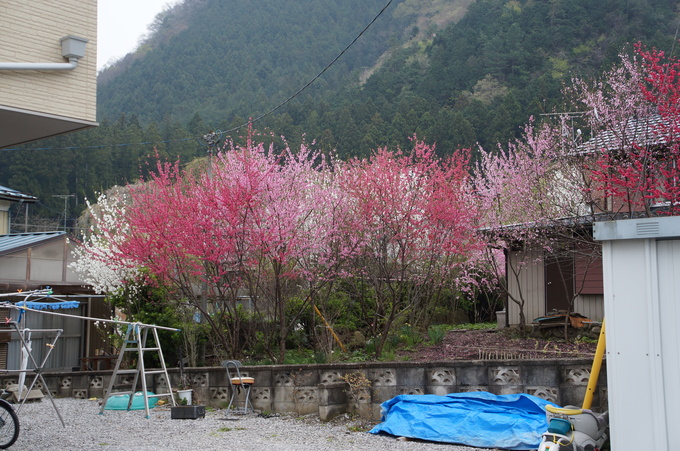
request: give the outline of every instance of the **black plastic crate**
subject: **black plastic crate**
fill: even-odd
[[[199,405],[191,405],[189,406],[179,406],[171,407],[171,419],[190,419],[205,418],[205,406]]]

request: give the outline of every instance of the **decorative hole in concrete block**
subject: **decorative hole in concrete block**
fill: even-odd
[[[166,390],[168,386],[166,378],[164,374],[160,374],[155,377],[155,384],[158,390],[162,388]]]
[[[395,371],[390,369],[384,370],[371,370],[371,380],[373,381],[373,385],[378,386],[392,386],[396,385],[396,376]]]
[[[294,378],[291,372],[277,372],[275,378],[275,386],[294,386]]]
[[[271,397],[271,392],[269,388],[253,388],[251,394],[251,399],[254,401],[269,401]]]
[[[86,390],[74,390],[73,393],[73,397],[76,399],[88,399],[88,391]]]
[[[91,378],[90,383],[90,387],[93,388],[103,388],[103,377],[101,376],[95,376]]]
[[[565,382],[570,384],[577,385],[587,385],[590,377],[590,370],[587,368],[573,368],[565,370]]]
[[[209,381],[208,383],[209,378],[207,373],[196,373],[198,374],[193,374],[190,379],[191,379],[191,382],[194,387],[208,387],[209,385]],[[245,376],[245,372],[241,375]]]
[[[71,388],[72,382],[72,378],[69,376],[67,376],[60,379],[60,386],[62,389],[66,389]]]
[[[454,385],[456,380],[455,377],[455,373],[453,370],[443,369],[434,369],[429,372],[428,376],[430,385]]]
[[[364,403],[370,403],[372,399],[371,393],[370,389],[366,388],[362,388],[348,393],[348,401],[350,401],[356,405]]]
[[[327,371],[322,373],[321,378],[321,383],[324,384],[333,383],[344,382],[344,379],[342,379],[342,375],[340,372],[336,371]]]
[[[559,403],[559,393],[557,388],[551,387],[546,387],[539,386],[535,387],[526,387],[526,393],[546,400],[555,403]]]
[[[502,385],[516,385],[520,383],[520,371],[518,367],[497,367],[491,369],[492,373],[492,379],[495,384]]]
[[[229,388],[225,387],[218,387],[218,388],[211,390],[212,394],[211,398],[215,400],[228,402],[230,398],[230,395]]]
[[[315,403],[318,397],[317,388],[312,388],[306,387],[304,388],[300,388],[296,390],[295,395],[296,402],[301,403]]]

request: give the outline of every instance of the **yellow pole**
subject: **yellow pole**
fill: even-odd
[[[326,326],[330,331],[335,340],[339,345],[341,348],[343,352],[347,352],[346,348],[345,347],[330,325],[317,307],[316,305],[313,305],[315,311],[318,315],[323,321]]]
[[[605,322],[603,321],[600,334],[598,340],[596,351],[591,370],[591,372],[587,388],[582,407],[584,409],[590,409],[595,389],[596,388],[603,359],[606,346],[605,331]]]

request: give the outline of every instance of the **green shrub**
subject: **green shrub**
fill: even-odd
[[[430,325],[427,331],[430,342],[434,345],[441,344],[446,334],[447,328],[443,325]]]
[[[409,324],[404,324],[400,330],[400,341],[404,343],[408,347],[413,347],[419,344],[423,341],[422,335],[413,327]]]

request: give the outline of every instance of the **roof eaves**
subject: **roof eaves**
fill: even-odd
[[[0,185],[0,199],[5,200],[17,202],[21,202],[34,203],[38,201],[37,197],[22,193],[16,190],[11,189]]]

